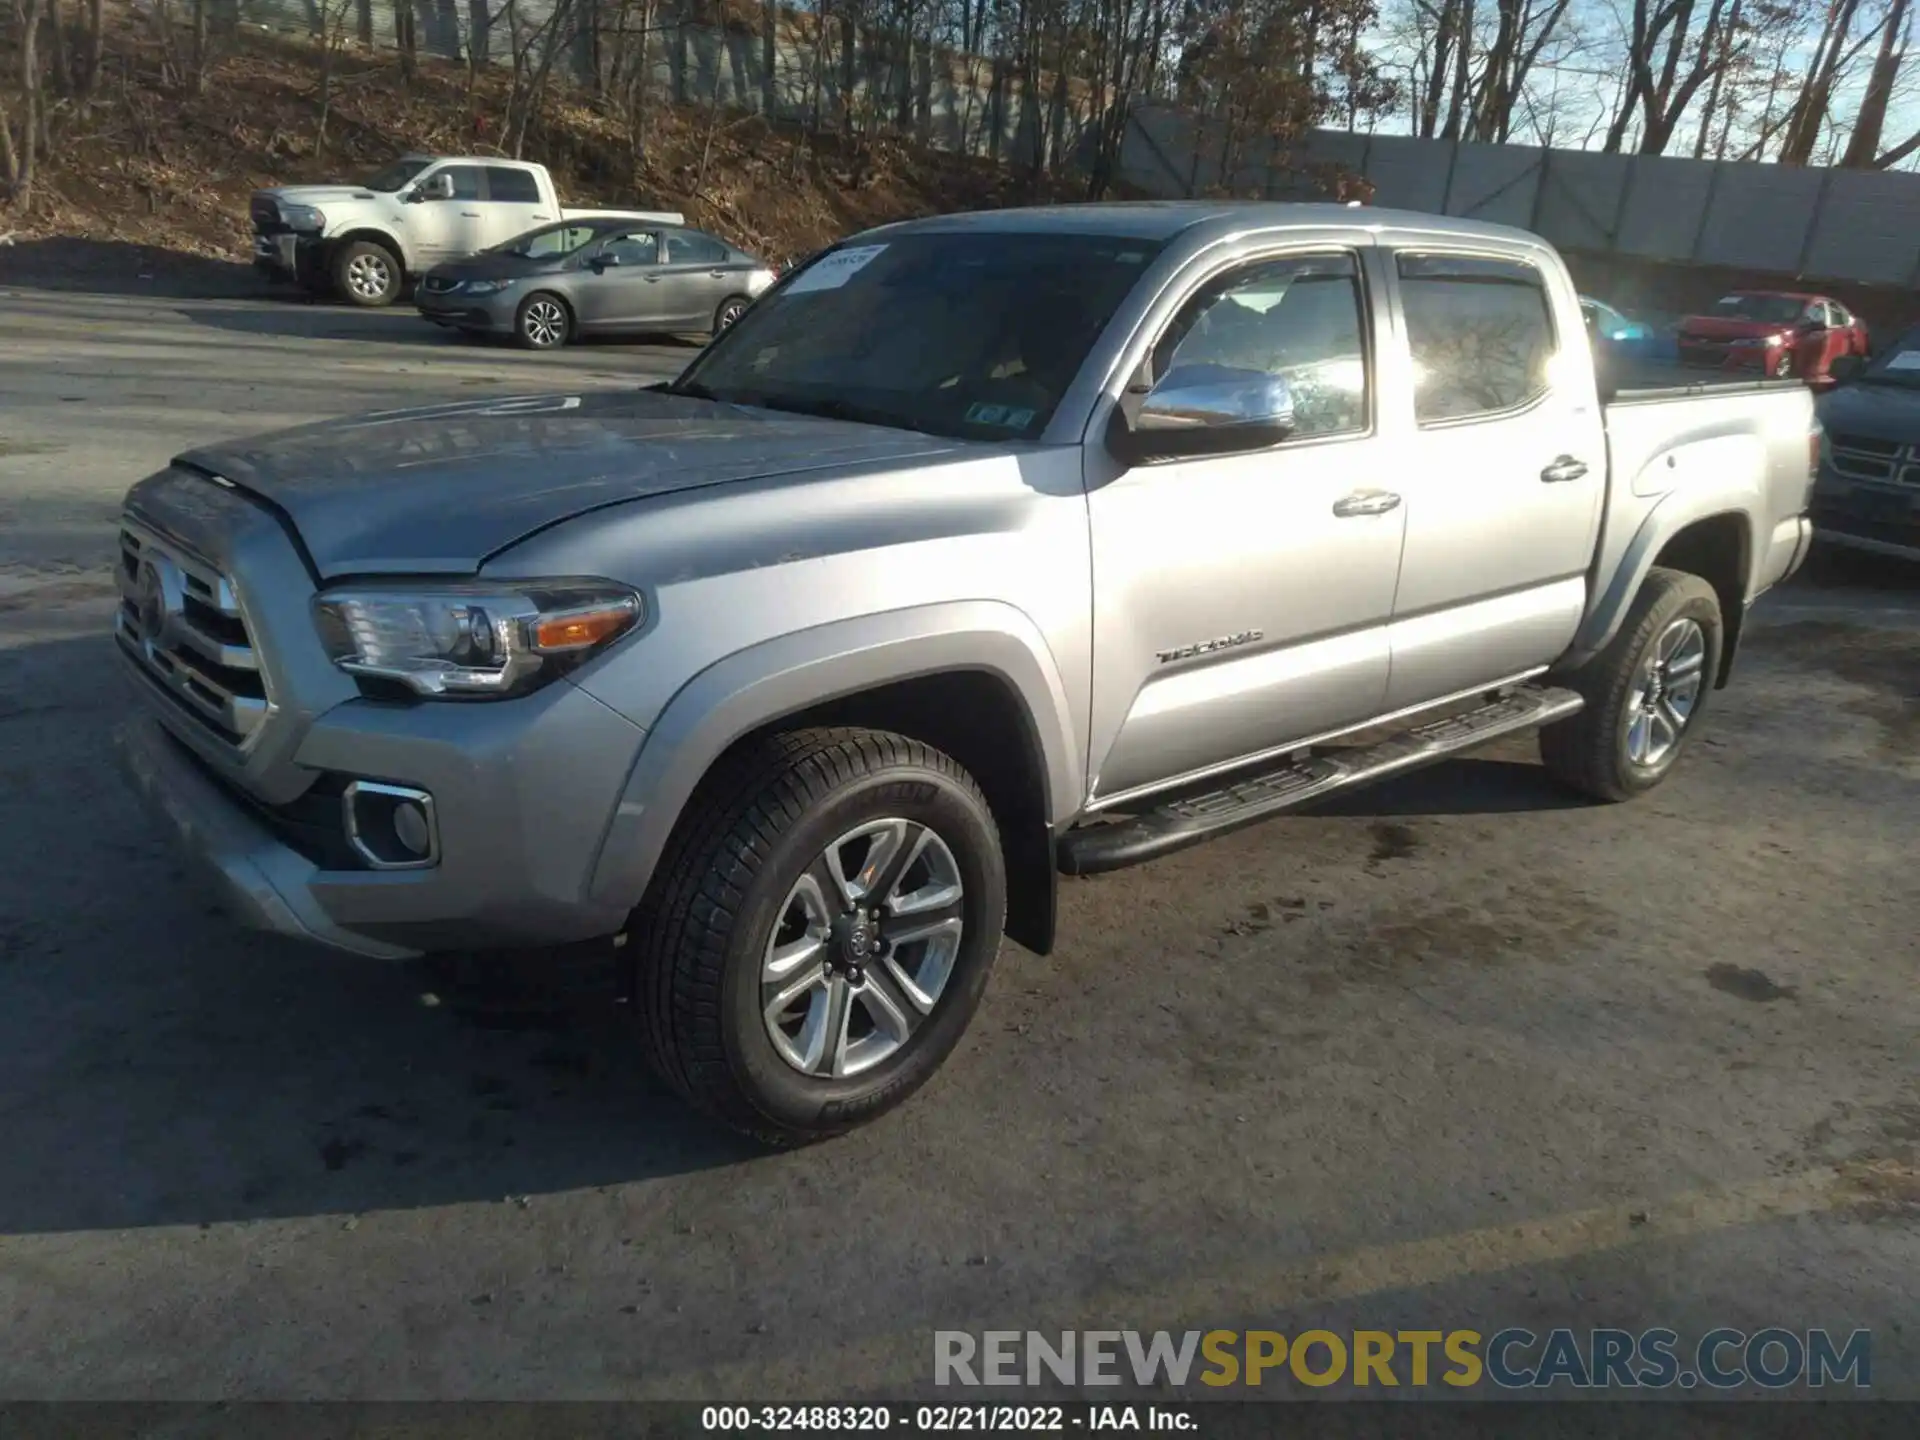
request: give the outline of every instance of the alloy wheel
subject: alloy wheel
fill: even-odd
[[[560,343],[566,334],[566,315],[558,302],[544,299],[536,299],[528,304],[523,317],[523,330],[529,343],[538,348],[549,348]]]
[[[1649,649],[1633,679],[1625,711],[1625,742],[1628,761],[1641,768],[1657,768],[1673,755],[1697,707],[1705,681],[1704,667],[1708,647],[1705,633],[1698,621],[1683,617],[1670,622]]]
[[[376,253],[363,253],[352,258],[347,267],[346,275],[348,286],[357,297],[364,299],[376,299],[386,294],[392,285],[391,266],[386,259]]]
[[[761,974],[761,1007],[767,1033],[778,1055],[797,1072],[820,1078],[844,1078],[865,1072],[897,1053],[932,1015],[952,973],[964,932],[962,879],[952,850],[929,826],[893,816],[869,822],[843,834],[810,863],[789,890],[764,953]]]

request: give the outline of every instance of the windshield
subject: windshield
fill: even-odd
[[[1718,300],[1710,313],[1714,318],[1738,320],[1772,324],[1790,324],[1798,320],[1805,307],[1803,301],[1792,296],[1759,294],[1761,295],[1731,295]]]
[[[395,162],[377,172],[371,177],[362,182],[364,188],[377,192],[390,193],[398,191],[432,162],[425,159],[408,159]]]
[[[534,259],[556,259],[572,254],[593,242],[599,232],[595,227],[576,224],[562,224],[527,232],[490,249],[486,253]]]
[[[1163,243],[1091,234],[963,232],[914,234],[830,249],[759,301],[676,381],[674,391],[732,402],[868,422],[957,438],[1032,439],[1040,434],[1114,312]]]
[[[1873,383],[1920,389],[1920,327],[1907,332],[1872,361],[1860,374],[1859,379]]]

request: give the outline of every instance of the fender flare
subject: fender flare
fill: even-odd
[[[698,673],[676,692],[650,727],[609,825],[591,880],[591,897],[597,902],[638,905],[686,805],[713,763],[739,739],[785,716],[886,684],[942,673],[981,671],[1009,686],[1025,710],[1045,782],[1044,807],[1049,828],[1078,812],[1084,800],[1084,757],[1079,753],[1066,690],[1044,636],[1024,612],[1001,602],[975,600],[928,605],[837,622],[769,640],[727,655]]]
[[[1693,524],[1730,515],[1738,518],[1746,534],[1747,573],[1741,576],[1742,598],[1751,594],[1755,544],[1754,507],[1758,496],[1744,491],[1697,492],[1676,490],[1661,498],[1646,515],[1614,569],[1613,577],[1581,625],[1563,668],[1585,663],[1611,643],[1660,553],[1672,539]],[[1724,617],[1730,629],[1739,626],[1739,616]]]

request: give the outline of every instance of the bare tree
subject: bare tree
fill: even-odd
[[[1871,168],[1879,158],[1885,124],[1910,38],[1910,0],[1893,0],[1881,27],[1881,41],[1841,164],[1850,168]]]

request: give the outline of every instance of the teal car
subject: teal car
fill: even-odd
[[[1650,359],[1674,359],[1676,348],[1672,336],[1663,334],[1653,326],[1629,316],[1614,307],[1587,296],[1580,296],[1579,301],[1588,332],[1595,344],[1623,354]]]

